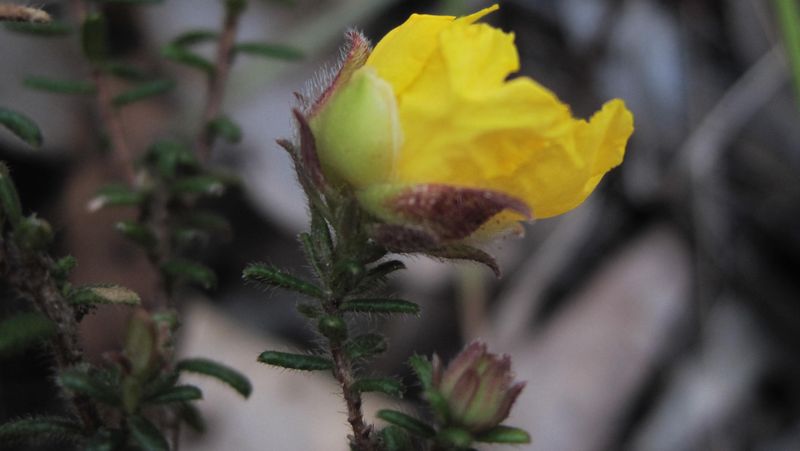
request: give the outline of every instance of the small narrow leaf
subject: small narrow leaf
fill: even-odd
[[[134,206],[139,205],[146,199],[146,195],[142,192],[136,190],[124,185],[115,184],[108,185],[100,189],[94,198],[88,204],[89,211],[96,211],[107,206]]]
[[[54,335],[56,331],[55,324],[42,314],[30,312],[31,313],[21,313],[6,319],[0,321],[0,356],[6,356],[18,353],[23,351],[30,347],[40,343]]]
[[[414,449],[409,436],[403,429],[393,425],[389,425],[381,430],[380,435],[382,443],[386,451],[406,451]]]
[[[216,362],[206,359],[198,358],[181,360],[177,365],[177,370],[201,374],[215,378],[227,384],[244,397],[248,398],[252,391],[252,385],[246,377],[237,371],[231,368]]]
[[[379,279],[387,277],[390,274],[397,271],[407,269],[404,263],[398,260],[390,260],[381,263],[372,268],[368,272],[367,277],[371,279]]]
[[[183,215],[180,219],[182,224],[208,232],[227,234],[231,233],[232,227],[227,218],[219,214],[209,211],[194,209],[193,210]]]
[[[243,274],[243,278],[249,281],[256,282],[265,286],[282,288],[304,294],[313,297],[321,299],[325,297],[323,291],[319,288],[309,283],[297,278],[274,267],[264,264],[251,264],[244,269]]]
[[[24,86],[33,89],[62,94],[91,94],[95,92],[95,86],[93,82],[82,80],[59,80],[38,76],[27,76],[23,81]]]
[[[13,228],[17,227],[23,219],[21,206],[17,190],[10,176],[8,168],[3,162],[0,162],[0,218],[6,218]]]
[[[161,265],[162,271],[173,280],[178,281],[186,281],[198,285],[203,288],[208,290],[216,286],[217,281],[215,273],[209,268],[199,263],[183,259],[173,259]]]
[[[163,139],[155,142],[148,150],[144,159],[147,164],[156,168],[162,176],[169,178],[173,178],[181,168],[194,168],[198,165],[196,158],[189,147],[183,143],[179,141],[171,139]]]
[[[308,371],[327,370],[333,368],[333,362],[327,358],[319,356],[287,353],[274,351],[264,351],[258,358],[259,362],[284,368]]]
[[[425,357],[418,355],[413,355],[409,360],[409,364],[417,377],[420,381],[423,388],[427,390],[432,387],[433,375],[433,368],[431,362]]]
[[[60,385],[71,391],[85,395],[109,405],[116,406],[120,404],[120,399],[111,386],[104,380],[89,372],[90,370],[83,368],[74,368],[62,372],[58,377]]]
[[[172,44],[167,44],[161,51],[162,56],[176,63],[192,67],[203,71],[210,75],[214,73],[215,67],[213,63],[201,56],[188,50],[183,46]]]
[[[46,23],[28,22],[8,22],[4,24],[6,29],[16,33],[27,34],[42,37],[59,37],[68,35],[73,32],[73,27],[67,23],[53,22]]]
[[[112,100],[112,104],[117,107],[123,106],[163,94],[173,89],[176,85],[175,80],[163,79],[142,83],[127,91],[115,96]]]
[[[297,49],[286,45],[254,42],[245,42],[234,45],[234,51],[239,54],[243,54],[251,56],[256,56],[289,61],[294,61],[304,58],[304,53]]]
[[[531,442],[531,437],[527,432],[519,428],[501,425],[499,425],[488,431],[481,434],[476,437],[476,440],[480,442],[491,443],[518,444],[527,444]]]
[[[357,359],[371,357],[382,353],[386,351],[388,347],[386,340],[383,336],[375,333],[369,333],[357,336],[347,342],[345,346],[345,351],[350,359],[356,360]]]
[[[227,142],[235,144],[240,142],[242,138],[242,130],[233,120],[226,116],[221,116],[209,122],[207,126],[211,136],[215,137],[219,136]]]
[[[163,391],[154,396],[147,399],[146,402],[152,404],[163,404],[183,402],[192,401],[202,399],[202,391],[198,388],[191,385],[178,385]]]
[[[295,307],[300,314],[309,319],[317,319],[324,313],[322,309],[318,306],[313,304],[304,303],[300,303]]]
[[[97,64],[103,61],[108,56],[108,47],[107,26],[106,21],[103,15],[98,13],[91,13],[84,21],[81,27],[81,42],[84,55],[91,62]]]
[[[205,194],[215,196],[219,196],[223,194],[225,190],[225,182],[217,177],[206,175],[197,175],[199,176],[184,177],[177,180],[171,186],[172,192],[183,194]]]
[[[144,417],[136,415],[128,418],[127,423],[133,438],[143,451],[169,451],[169,446],[166,439],[156,426]]]
[[[178,46],[189,46],[201,43],[218,40],[219,34],[214,30],[191,30],[181,34],[171,41],[172,44]]]
[[[92,285],[82,286],[72,290],[68,297],[69,303],[73,305],[86,305],[117,304],[135,306],[141,304],[141,300],[137,293],[127,288],[121,286],[110,284]]]
[[[115,224],[115,228],[125,237],[148,250],[155,248],[158,242],[158,239],[155,233],[147,226],[135,221],[128,220],[124,221],[121,221]]]
[[[415,418],[401,412],[387,409],[384,409],[377,412],[377,417],[402,428],[414,435],[426,438],[432,438],[435,434],[434,429],[425,423]]]
[[[20,113],[0,107],[0,125],[2,125],[20,139],[33,147],[41,147],[43,140],[41,132],[39,128],[34,121]]]
[[[412,302],[398,299],[354,299],[343,302],[340,307],[341,311],[360,313],[391,314],[406,314],[417,315],[421,308],[416,304]]]
[[[149,74],[143,70],[135,66],[129,64],[118,62],[107,62],[102,66],[103,70],[113,76],[123,80],[141,82],[151,78]]]
[[[82,434],[82,427],[77,421],[67,417],[55,416],[39,416],[30,418],[19,419],[0,424],[0,444],[7,444],[23,442],[30,443],[48,443],[79,442],[84,438]]]
[[[354,390],[362,393],[367,392],[379,392],[393,397],[402,398],[405,391],[405,388],[401,382],[390,378],[365,378],[356,380],[352,386]]]
[[[200,411],[190,403],[183,403],[178,410],[178,414],[180,418],[196,432],[203,433],[206,429],[206,424]]]

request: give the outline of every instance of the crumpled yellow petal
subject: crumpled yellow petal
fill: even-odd
[[[531,79],[523,76],[507,82],[507,77],[519,69],[519,61],[512,35],[484,24],[472,23],[497,8],[493,7],[454,21],[452,17],[414,15],[379,43],[367,63],[392,85],[396,96],[405,141],[399,153],[391,183],[438,183],[497,190],[522,199],[532,208],[535,217],[542,218],[561,214],[579,205],[593,190],[607,171],[621,162],[627,140],[634,129],[632,116],[620,100],[609,102],[588,122],[572,117],[568,107],[559,101],[554,94]]]

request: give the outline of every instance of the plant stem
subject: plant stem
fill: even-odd
[[[56,325],[57,332],[50,342],[57,368],[63,370],[84,362],[83,351],[80,345],[78,324],[73,310],[63,296],[56,282],[49,273],[55,265],[49,256],[37,254],[31,255],[21,251],[17,246],[10,242],[5,242],[0,236],[0,273],[15,291],[27,298],[31,299],[35,307]],[[87,431],[95,431],[101,423],[96,406],[85,396],[78,395],[70,398],[73,408]]]
[[[124,127],[118,113],[111,104],[111,92],[108,79],[101,70],[94,68],[92,75],[97,91],[96,101],[99,114],[109,136],[114,152],[116,158],[125,175],[127,182],[132,186],[135,182],[136,175],[133,163],[133,156],[127,143],[125,137]]]
[[[234,54],[233,50],[241,16],[241,9],[227,7],[223,23],[223,29],[218,44],[214,71],[209,79],[206,103],[203,114],[201,127],[196,144],[197,157],[202,163],[210,159],[214,136],[208,125],[212,121],[217,118],[221,111],[231,65]]]

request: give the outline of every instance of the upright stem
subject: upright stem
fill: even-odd
[[[359,392],[353,389],[353,385],[355,381],[352,365],[349,359],[346,355],[340,344],[330,342],[330,350],[334,364],[334,374],[342,389],[344,399],[347,406],[348,420],[353,431],[353,441],[359,451],[370,451],[375,449],[370,438],[371,427],[367,426],[364,421],[363,417],[361,396]]]
[[[202,161],[207,161],[210,157],[214,136],[208,125],[212,121],[217,118],[221,111],[233,56],[233,51],[241,14],[241,8],[227,6],[223,24],[223,29],[218,44],[214,71],[209,79],[206,103],[202,118],[201,130],[198,136],[196,146],[198,158]]]
[[[133,163],[133,156],[125,138],[124,128],[120,117],[118,113],[111,104],[111,97],[112,97],[108,78],[103,74],[101,70],[94,68],[92,75],[97,91],[97,106],[101,119],[104,124],[113,148],[114,154],[119,164],[122,169],[129,184],[133,185],[135,182],[135,171]]]

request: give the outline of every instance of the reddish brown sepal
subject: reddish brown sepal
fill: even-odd
[[[389,251],[397,253],[405,253],[426,252],[429,250],[440,247],[441,243],[437,237],[422,229],[417,227],[392,224],[376,224],[371,229],[370,236],[375,242]]]
[[[349,80],[351,76],[354,72],[365,64],[371,52],[371,45],[368,39],[360,32],[356,30],[348,30],[345,34],[345,42],[346,40],[344,55],[341,61],[340,67],[336,75],[330,84],[315,101],[307,113],[309,117],[315,116],[338,88]]]
[[[519,213],[527,218],[531,218],[531,212],[528,206],[519,199],[497,191],[438,184],[427,184],[423,185],[415,185],[399,193],[387,201],[387,208],[407,220],[433,232],[444,241],[456,241],[466,238],[497,214],[504,210],[511,210]]]
[[[299,153],[296,157],[296,162],[299,166],[299,171],[312,185],[315,189],[322,190],[326,185],[319,158],[317,152],[315,139],[307,119],[298,109],[294,109],[293,113],[297,122],[300,145]]]
[[[502,274],[499,266],[495,259],[489,254],[477,248],[462,244],[454,244],[427,251],[427,254],[438,258],[462,260],[466,260],[480,263],[490,268],[496,277],[500,278]]]

